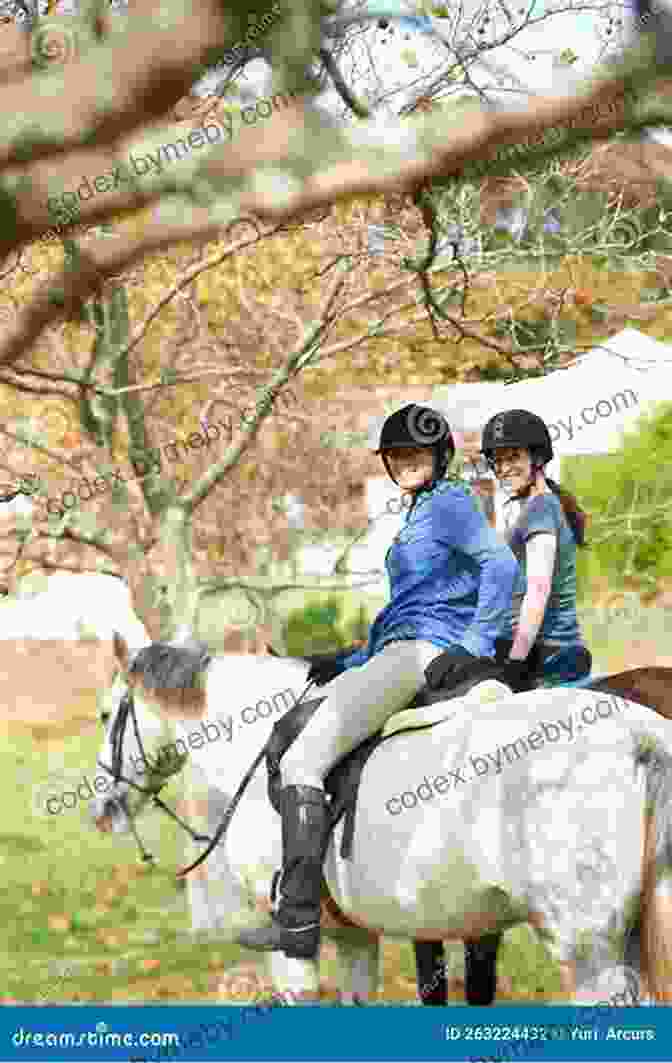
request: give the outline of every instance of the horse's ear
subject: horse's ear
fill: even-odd
[[[128,645],[123,637],[115,630],[113,633],[113,649],[114,655],[123,673],[128,672],[129,658],[129,652]]]

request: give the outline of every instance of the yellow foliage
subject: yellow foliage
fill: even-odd
[[[239,467],[239,474],[241,479],[247,482],[252,481],[256,475],[256,463],[248,461],[242,463]]]
[[[318,240],[310,225],[272,237],[197,277],[193,289],[211,331],[230,345],[218,353],[223,365],[238,363],[259,369],[278,365],[279,352],[291,350],[297,336],[291,320],[273,314],[272,305],[278,305],[285,315],[295,308],[306,320],[322,302],[336,274],[332,270],[316,281],[312,279],[339,248],[347,253],[360,246],[366,224],[381,207],[381,199],[369,197],[335,206]],[[503,359],[474,339],[458,341],[459,333],[444,323],[440,325],[441,341],[435,339],[427,316],[411,328],[407,323],[419,314],[417,304],[387,319],[384,328],[398,331],[385,339],[372,337],[301,374],[308,394],[328,397],[347,383],[361,388],[418,386],[431,388]],[[589,261],[569,258],[553,271],[510,269],[500,271],[489,288],[472,283],[466,306],[471,326],[494,338],[494,323],[510,309],[518,316],[533,320],[549,315],[543,302],[529,304],[532,294],[571,288],[590,293],[593,300],[614,307],[638,304],[641,287],[657,287],[649,272],[597,271]],[[188,244],[152,255],[133,267],[134,281],[127,286],[131,329],[137,328],[193,258],[196,246]],[[184,301],[179,297],[165,306],[152,322],[130,360],[138,383],[154,381],[176,350],[175,336],[184,334]],[[19,393],[0,383],[0,409],[8,420],[34,414],[55,448],[66,433],[79,427],[77,404]],[[162,443],[194,429],[194,404],[211,396],[218,378],[208,377],[202,382],[164,389],[153,408],[158,416],[175,425],[174,434],[162,433]],[[24,261],[30,273],[15,273],[11,279],[12,296],[18,305],[27,303],[43,280],[63,264],[62,245],[36,242],[24,250]],[[388,302],[380,301],[334,321],[326,345],[352,341],[370,328]],[[92,344],[91,329],[79,322],[68,322],[53,329],[65,351],[65,364],[84,367]],[[622,326],[594,322],[588,302],[581,306],[564,305],[561,314],[577,322],[577,350],[584,350]],[[364,285],[349,293],[349,299],[380,290],[401,275],[392,263],[378,259],[362,276]],[[641,331],[663,340],[672,333],[672,310],[662,305],[653,320],[634,322]],[[153,208],[148,208],[113,223],[120,232],[139,235]],[[54,371],[53,352],[42,338],[29,358],[39,368]],[[462,282],[461,271],[447,270],[430,275],[433,289]],[[288,446],[286,433],[266,429],[263,442],[279,452]],[[117,464],[127,464],[128,442],[123,421],[119,423]],[[64,475],[49,459],[32,452],[31,467],[46,462],[53,477]],[[254,479],[256,462],[248,460],[239,470],[242,481]],[[171,466],[172,475],[191,479],[194,465]],[[240,382],[244,390],[265,381],[261,374]],[[0,313],[12,319],[15,304],[4,301]],[[208,255],[228,245],[225,239],[209,244]],[[419,284],[411,282],[403,300],[420,293]],[[447,305],[449,315],[460,318],[459,302]],[[249,305],[244,307],[239,298],[239,282]],[[212,350],[208,350],[201,358],[213,359]],[[243,389],[241,404],[249,406]]]
[[[195,286],[197,301],[201,304],[208,304],[211,299],[211,289],[212,287],[211,274],[208,272],[202,274],[197,278]]]
[[[350,222],[355,204],[352,202],[342,202],[335,205],[332,209],[332,216],[337,224],[346,224]]]
[[[384,289],[389,283],[389,275],[382,270],[374,270],[369,273],[368,280],[371,290],[375,291]]]

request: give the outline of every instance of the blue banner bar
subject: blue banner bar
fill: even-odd
[[[70,1005],[41,1007],[7,1006],[0,1008],[0,1061],[70,1063],[124,1060],[128,1063],[162,1063],[171,1059],[193,1063],[203,1060],[332,1061],[460,1060],[475,1063],[537,1063],[542,1060],[571,1061],[595,1060],[616,1063],[621,1060],[669,1061],[672,1057],[672,1009],[665,1007],[617,1007],[519,1006],[429,1008],[392,1006],[351,1007],[321,1006],[314,1007],[151,1005],[125,1006]]]

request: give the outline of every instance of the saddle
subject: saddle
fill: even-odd
[[[527,658],[526,663],[532,682],[532,686],[556,685],[585,687],[591,680],[592,655],[588,649],[579,645],[573,645],[559,649],[546,645],[539,640],[533,645]],[[506,639],[495,639],[495,661],[504,663],[509,655],[514,642]]]
[[[425,684],[411,701],[388,720],[383,728],[373,734],[334,765],[324,781],[326,792],[331,796],[331,831],[345,815],[345,823],[340,853],[345,860],[351,858],[355,824],[355,816],[359,785],[366,762],[381,743],[394,735],[415,730],[424,730],[436,725],[451,716],[450,712],[444,705],[433,711],[427,711],[430,706],[464,696],[474,687],[486,681],[498,680],[489,696],[498,697],[509,693],[509,688],[501,683],[501,670],[494,661],[489,668],[486,664],[477,677],[471,677],[455,687],[432,689]],[[299,702],[275,723],[265,748],[269,799],[276,812],[280,813],[281,772],[280,763],[282,757],[326,698],[320,697],[304,702]]]

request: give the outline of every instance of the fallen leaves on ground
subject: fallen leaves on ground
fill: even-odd
[[[48,925],[50,930],[57,932],[68,932],[71,928],[71,920],[69,916],[65,914],[53,914],[48,916]]]

